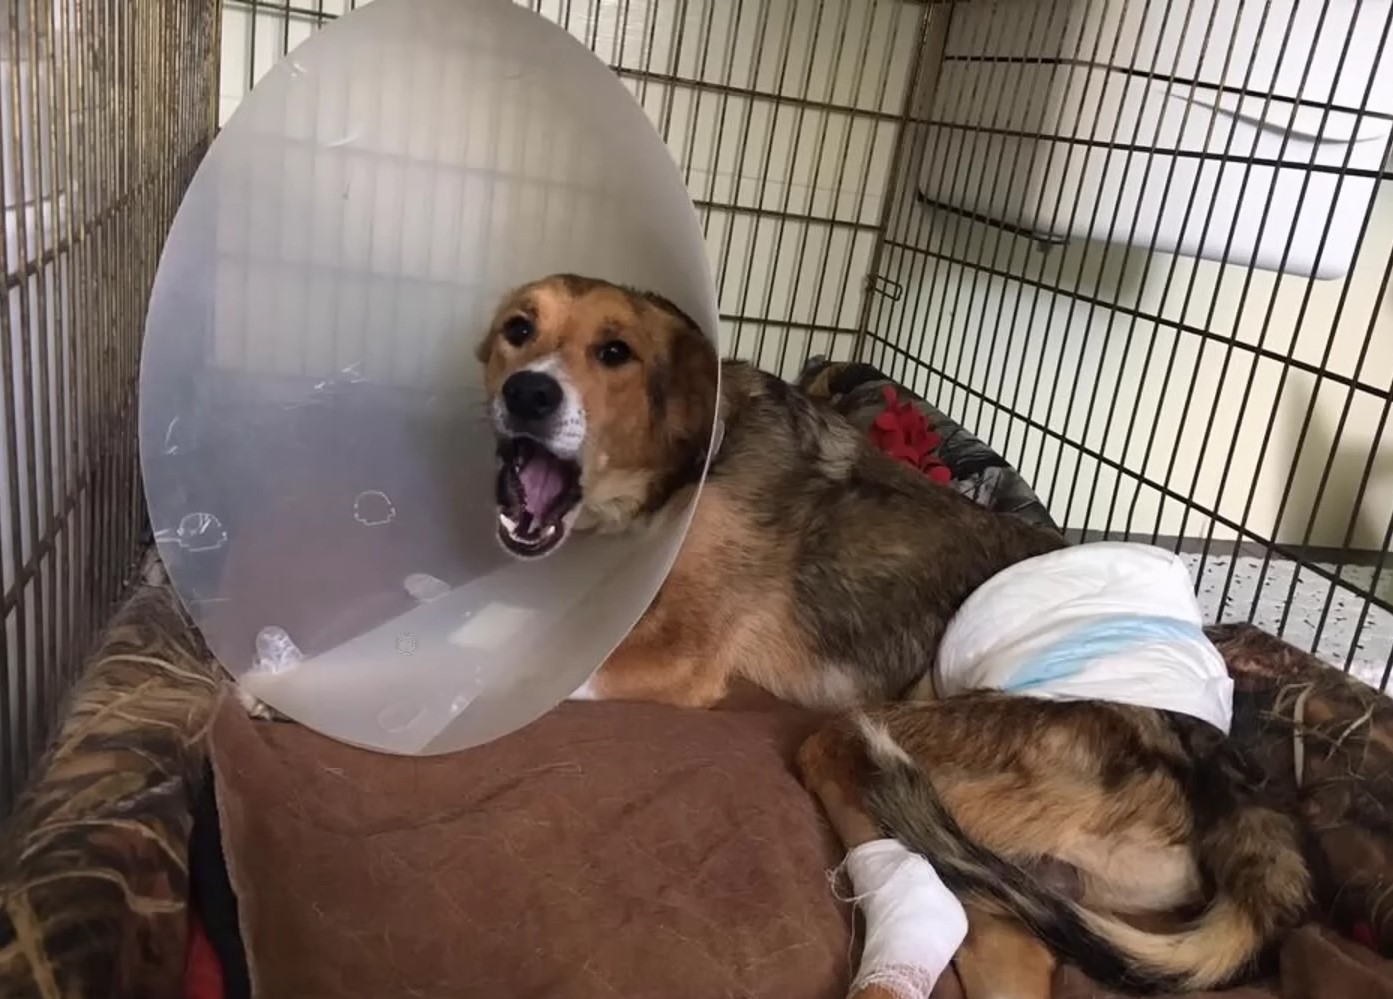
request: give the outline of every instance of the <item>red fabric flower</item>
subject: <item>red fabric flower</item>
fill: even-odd
[[[942,438],[931,427],[923,413],[910,402],[901,402],[893,386],[885,386],[882,391],[887,405],[884,410],[874,421],[870,429],[871,440],[880,449],[896,459],[911,465],[935,481],[944,484],[951,481],[951,471],[936,454]]]

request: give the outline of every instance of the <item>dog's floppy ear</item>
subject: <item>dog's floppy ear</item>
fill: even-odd
[[[476,347],[475,353],[476,360],[482,364],[486,364],[490,358],[492,353],[494,343],[496,338],[495,327],[491,325],[489,330],[479,342]]]
[[[493,352],[501,322],[508,313],[516,309],[520,298],[530,285],[522,285],[509,291],[500,298],[489,318],[486,332],[477,345],[475,351],[475,357],[482,364],[487,364]]]
[[[655,406],[655,418],[662,419],[678,449],[689,453],[693,459],[700,457],[708,446],[717,404],[717,388],[719,361],[715,347],[690,320],[674,319],[675,330],[661,391],[665,396],[661,407]]]

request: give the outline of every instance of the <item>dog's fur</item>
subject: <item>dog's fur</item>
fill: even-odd
[[[804,780],[819,797],[848,846],[886,832],[925,855],[968,906],[972,928],[958,964],[971,991],[985,997],[1005,978],[1018,995],[1048,990],[1049,957],[1036,959],[1019,927],[1105,984],[1139,992],[1215,987],[1242,975],[1306,906],[1309,877],[1292,820],[1261,804],[1240,762],[1219,734],[1196,721],[1155,711],[1089,702],[1059,703],[985,693],[935,700],[930,669],[947,622],[969,593],[1003,567],[1062,546],[1062,538],[1009,516],[992,513],[882,454],[845,420],[777,379],[736,361],[723,363],[717,401],[715,353],[690,319],[662,298],[574,276],[554,276],[516,290],[502,304],[479,352],[491,401],[509,376],[522,369],[552,373],[564,386],[567,446],[580,468],[581,497],[572,518],[576,528],[635,529],[682,506],[701,476],[714,407],[724,428],[691,527],[671,574],[638,626],[577,697],[653,700],[694,707],[714,706],[740,678],[802,706],[849,713],[807,741],[798,757]],[[597,350],[618,338],[631,347],[632,359],[616,367],[596,363]],[[1136,919],[1161,913],[1189,919],[1171,930],[1140,929]],[[492,409],[501,439],[515,432],[505,406]],[[518,317],[525,317],[527,337],[501,335]]]

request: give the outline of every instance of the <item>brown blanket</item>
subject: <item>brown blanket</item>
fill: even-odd
[[[836,900],[826,877],[841,853],[789,766],[792,750],[817,720],[787,707],[753,703],[713,712],[689,712],[649,705],[566,704],[521,733],[468,753],[433,759],[390,758],[336,744],[293,725],[254,723],[229,704],[215,722],[213,749],[229,864],[241,900],[244,933],[259,997],[398,997],[613,997],[795,999],[843,996],[855,950],[850,909]],[[1385,872],[1381,817],[1358,811],[1393,768],[1360,776],[1360,767],[1387,765],[1371,735],[1390,703],[1254,628],[1232,627],[1213,631],[1242,689],[1243,736],[1265,760],[1277,791],[1297,793],[1291,708],[1304,688],[1303,806],[1313,821],[1324,911],[1335,914],[1341,897],[1358,901],[1357,919],[1377,935]],[[1281,956],[1281,981],[1228,993],[1234,998],[1330,999],[1393,997],[1393,963],[1314,925],[1290,937]],[[1105,995],[1067,968],[1057,994],[1075,999]],[[948,975],[937,995],[957,997],[957,982]]]
[[[142,585],[114,618],[72,696],[64,720],[32,786],[24,794],[0,836],[0,997],[7,999],[161,999],[182,995],[186,941],[188,876],[186,863],[194,802],[204,763],[204,739],[217,702],[217,672],[167,587]]]
[[[699,713],[641,705],[567,704],[522,732],[466,754],[424,759],[388,757],[348,748],[293,725],[254,723],[230,703],[215,723],[214,758],[231,876],[241,902],[244,935],[257,997],[616,997],[837,997],[848,979],[848,914],[833,898],[823,871],[834,864],[837,850],[814,805],[787,771],[786,761],[809,724],[806,717],[786,709]]]

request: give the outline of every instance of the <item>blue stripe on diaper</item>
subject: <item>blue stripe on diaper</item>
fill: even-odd
[[[1153,642],[1207,641],[1202,628],[1197,625],[1174,618],[1143,615],[1123,615],[1109,618],[1071,632],[1054,644],[1045,648],[1017,669],[1000,689],[1016,692],[1075,675],[1097,659],[1121,653]]]

